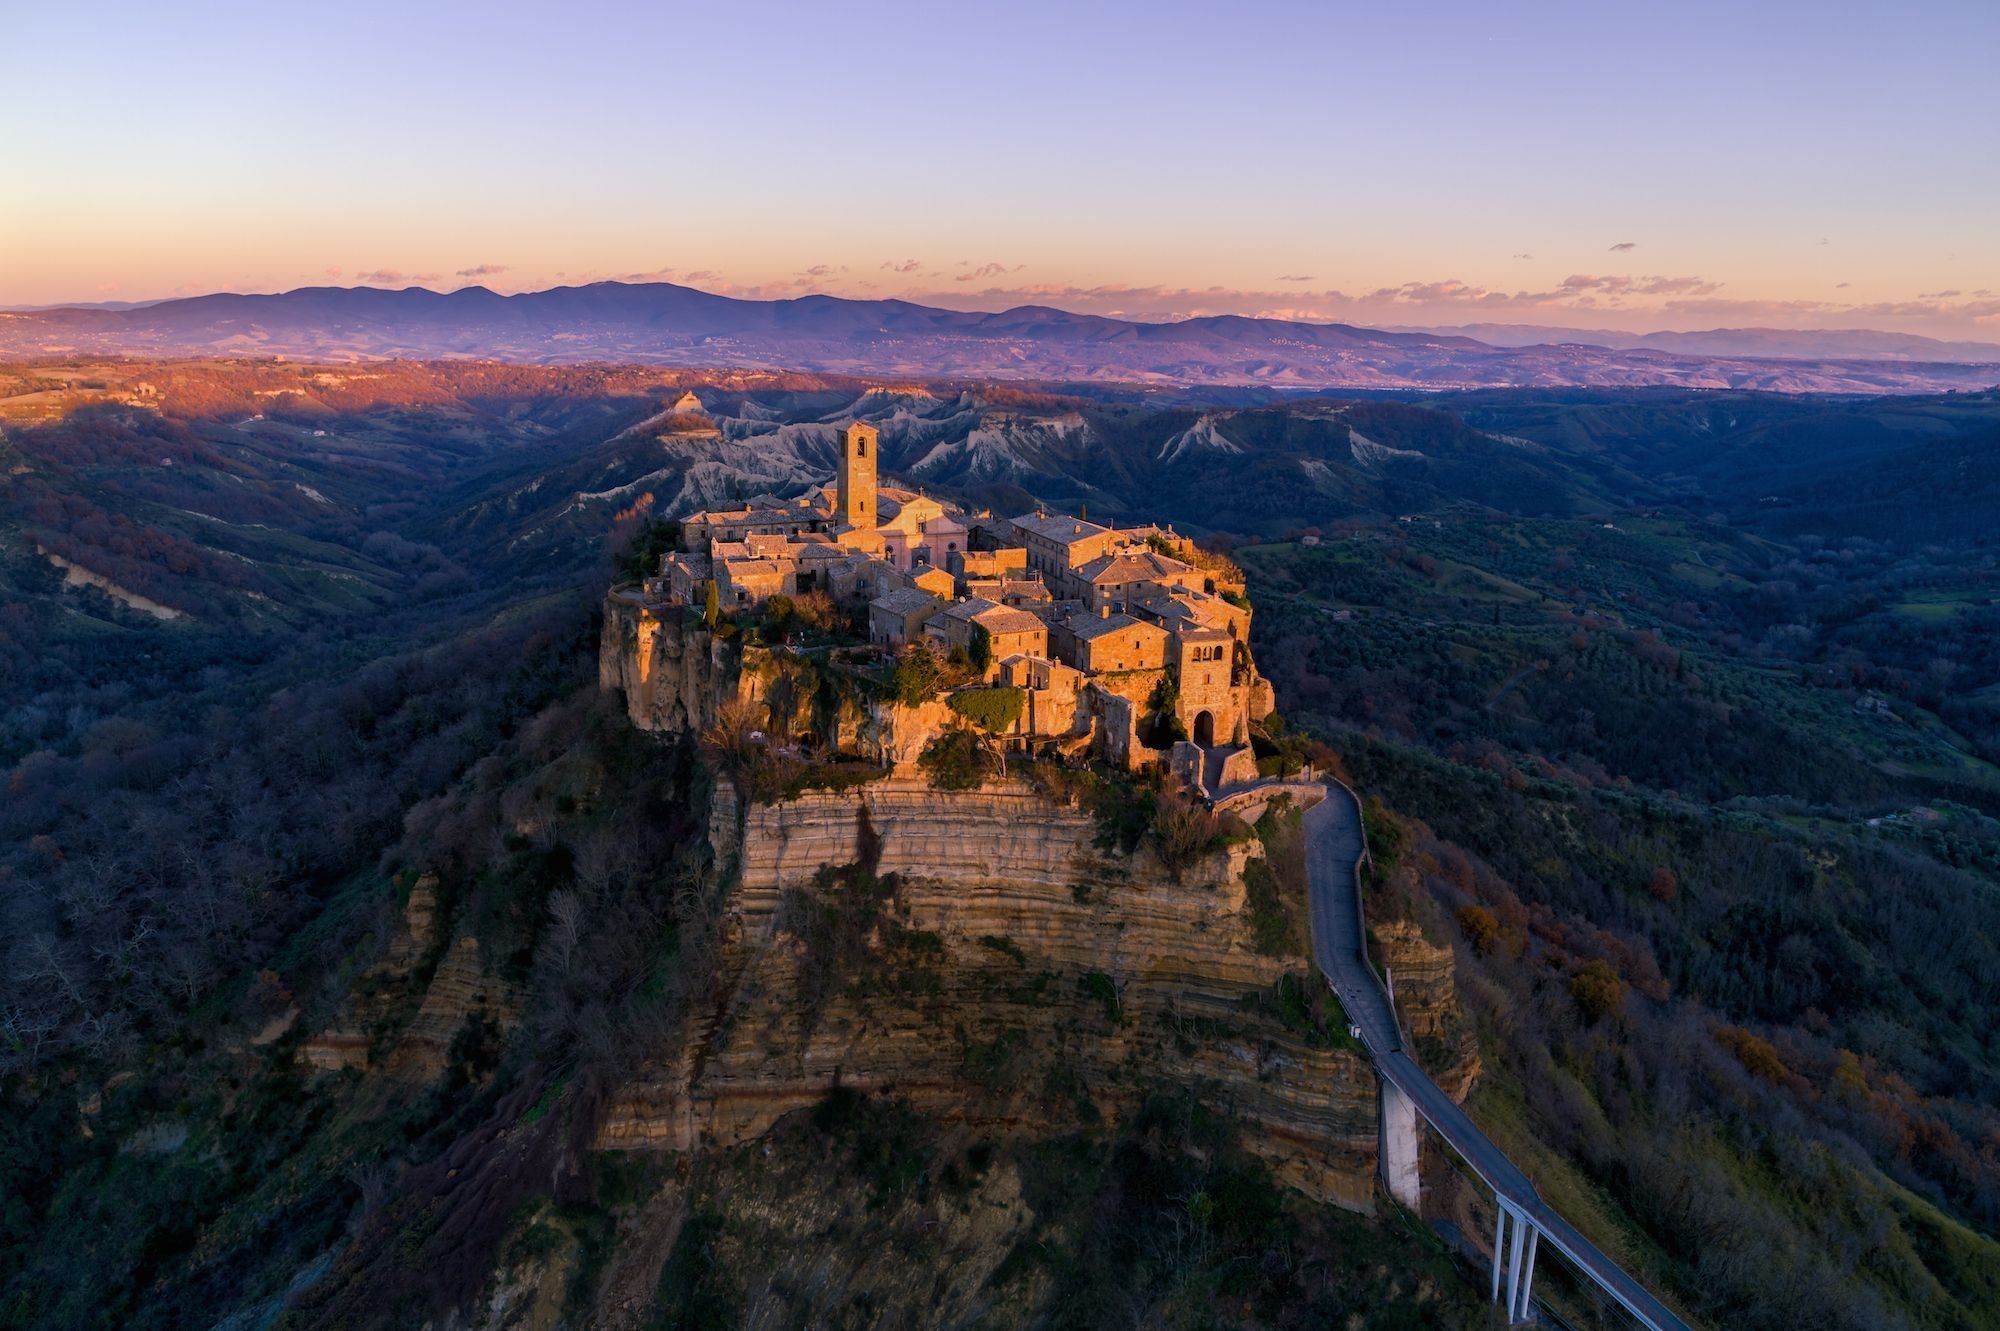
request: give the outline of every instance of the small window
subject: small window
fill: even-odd
[[[867,444],[865,440],[857,440],[856,451],[857,457],[863,457],[867,456]]]

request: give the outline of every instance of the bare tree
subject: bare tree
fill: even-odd
[[[577,949],[581,938],[584,918],[584,905],[576,893],[558,890],[549,900],[549,912],[552,924],[548,943],[555,966],[563,976],[568,977],[573,971]]]

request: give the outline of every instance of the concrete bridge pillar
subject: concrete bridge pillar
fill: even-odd
[[[1526,1226],[1518,1213],[1509,1245],[1509,1269],[1507,1283],[1507,1319],[1510,1325],[1516,1320],[1515,1312],[1518,1302]]]
[[[1497,1211],[1496,1228],[1493,1244],[1493,1261],[1491,1281],[1490,1301],[1495,1303],[1499,1301],[1500,1284],[1504,1262],[1504,1256],[1508,1214],[1507,1208],[1503,1204]]]
[[[1528,1320],[1531,1307],[1531,1295],[1539,1234],[1539,1230],[1531,1227],[1528,1236],[1528,1243],[1522,1273],[1520,1294],[1510,1320],[1518,1322]]]
[[[1505,1274],[1507,1323],[1511,1325],[1528,1320],[1532,1303],[1532,1283],[1540,1230],[1520,1212],[1501,1199],[1494,1238],[1490,1297],[1495,1304],[1501,1301],[1503,1270]]]
[[[1416,1104],[1385,1078],[1380,1080],[1379,1129],[1379,1170],[1383,1183],[1393,1198],[1413,1210],[1418,1209],[1420,1198]]]

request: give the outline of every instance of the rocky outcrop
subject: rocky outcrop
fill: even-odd
[[[460,935],[445,954],[424,993],[416,1014],[397,1037],[388,1064],[390,1073],[425,1081],[444,1071],[452,1042],[470,1019],[481,1017],[499,1031],[512,1027],[518,1015],[518,998],[505,983],[487,969],[476,937]]]
[[[1376,1116],[1374,1075],[1359,1055],[1314,1045],[1256,1007],[1288,964],[1254,952],[1243,913],[1242,863],[1262,850],[1253,842],[1214,855],[1175,879],[1146,852],[1130,857],[1098,848],[1095,820],[1018,785],[942,793],[915,779],[894,776],[848,793],[811,793],[783,804],[742,806],[725,787],[711,813],[718,863],[735,863],[722,1001],[674,1060],[622,1089],[602,1126],[601,1145],[693,1150],[756,1138],[784,1113],[815,1103],[837,1084],[899,1096],[930,1116],[999,1130],[1062,1131],[1089,1117],[1118,1118],[1161,1081],[1194,1086],[1248,1125],[1243,1138],[1283,1179],[1313,1196],[1365,1208],[1372,1189]],[[812,979],[811,938],[796,919],[823,868],[860,862],[895,886],[867,960],[829,985]]]
[[[1392,985],[1398,1018],[1427,1070],[1452,1099],[1463,1102],[1482,1070],[1475,1035],[1460,1009],[1455,986],[1455,958],[1451,948],[1430,943],[1415,922],[1396,919],[1374,926],[1375,940]]]
[[[435,955],[442,936],[437,875],[425,874],[412,883],[403,911],[380,960],[360,977],[338,1017],[323,1030],[301,1041],[299,1059],[319,1070],[364,1069],[377,1062],[392,1076],[415,1081],[429,1080],[443,1070],[452,1041],[476,1013],[501,1030],[513,1025],[518,1013],[518,996],[485,966],[477,939],[469,934],[458,935],[440,957]],[[438,962],[418,992],[412,990],[426,962]]]
[[[622,691],[630,720],[642,730],[698,733],[713,722],[719,705],[736,694],[745,679],[737,650],[717,639],[683,608],[654,608],[632,593],[615,590],[606,596],[600,646],[599,687]]]

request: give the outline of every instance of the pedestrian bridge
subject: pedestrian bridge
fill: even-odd
[[[1304,812],[1314,961],[1340,999],[1377,1069],[1381,1087],[1380,1170],[1386,1187],[1398,1201],[1415,1210],[1419,1200],[1417,1118],[1428,1124],[1494,1193],[1500,1210],[1494,1237],[1491,1298],[1505,1302],[1509,1323],[1529,1317],[1538,1245],[1545,1240],[1648,1331],[1688,1331],[1687,1324],[1544,1203],[1532,1183],[1410,1056],[1401,1037],[1389,988],[1368,960],[1358,872],[1366,854],[1359,801],[1343,783],[1326,781],[1323,798]]]

